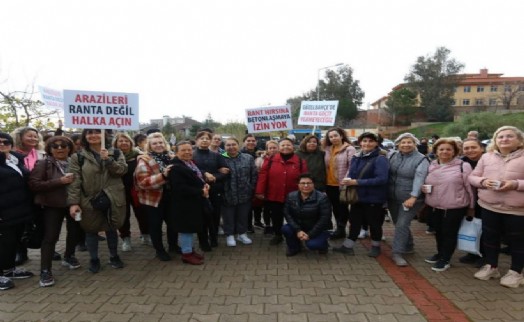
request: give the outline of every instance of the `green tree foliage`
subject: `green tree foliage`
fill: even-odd
[[[411,67],[411,71],[405,78],[408,87],[420,95],[420,104],[427,117],[428,121],[449,121],[453,120],[453,112],[452,108],[454,91],[460,79],[458,75],[465,65],[450,57],[450,50],[444,47],[439,47],[433,55],[423,56],[418,57],[416,63]]]
[[[391,117],[393,126],[396,126],[399,117],[403,120],[401,121],[403,125],[409,123],[410,116],[416,113],[417,94],[408,88],[405,87],[394,91],[391,93],[386,103],[387,107],[385,109]]]
[[[215,129],[215,133],[216,133],[224,135],[230,135],[235,137],[240,140],[243,138],[247,130],[247,126],[245,124],[237,122],[231,122],[224,124]]]
[[[479,139],[486,139],[491,138],[495,130],[500,127],[506,125],[511,125],[521,129],[524,128],[524,118],[522,114],[513,116],[514,115],[506,115],[503,117],[499,114],[491,112],[484,112],[480,113],[469,113],[464,115],[457,121],[445,127],[441,136],[459,136],[463,138],[466,137],[468,132],[474,130],[479,132]]]
[[[44,104],[40,101],[32,98],[34,92],[22,92],[18,91],[12,92],[8,92],[0,91],[0,121],[2,124],[3,130],[9,132],[18,127],[30,125],[38,129],[42,129],[38,126],[44,127],[48,125],[50,116],[56,114],[56,111],[43,108]]]

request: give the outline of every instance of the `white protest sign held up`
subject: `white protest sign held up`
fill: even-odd
[[[297,124],[302,125],[325,126],[333,126],[335,123],[336,115],[339,101],[301,101],[301,107],[300,112]]]
[[[258,108],[246,109],[246,116],[248,132],[251,133],[282,131],[293,129],[290,106],[259,107]]]
[[[41,86],[39,86],[39,89],[42,100],[47,108],[53,108],[62,110],[63,108],[63,94],[62,90],[57,90]]]
[[[66,127],[73,128],[107,129],[122,130],[139,130],[139,95],[136,93],[100,92],[76,90],[64,90],[64,121]]]

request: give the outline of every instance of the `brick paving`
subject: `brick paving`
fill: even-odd
[[[133,231],[133,252],[119,253],[127,266],[117,271],[107,264],[108,256],[105,241],[100,244],[102,271],[94,275],[86,271],[88,256],[86,252],[77,253],[83,268],[70,271],[54,262],[55,287],[39,288],[37,277],[17,281],[14,289],[0,292],[0,321],[208,321],[403,321],[524,321],[524,287],[509,289],[499,285],[498,280],[478,281],[472,277],[476,269],[458,262],[459,253],[453,257],[451,270],[435,274],[424,261],[425,257],[434,253],[434,237],[424,234],[425,226],[414,221],[416,253],[405,256],[412,266],[402,268],[396,267],[389,258],[392,224],[384,223],[388,240],[383,245],[384,254],[376,259],[366,257],[369,241],[365,240],[357,244],[355,257],[332,253],[324,255],[306,251],[292,258],[286,258],[284,246],[269,246],[269,236],[263,236],[259,230],[253,235],[254,245],[227,248],[223,239],[218,249],[206,254],[205,265],[192,266],[181,263],[180,256],[169,262],[161,262],[155,258],[152,247],[140,245],[137,232]],[[39,251],[31,250],[29,255],[31,260],[24,266],[37,274],[39,267]],[[507,272],[509,260],[506,255],[501,255],[500,271]],[[56,249],[63,251],[63,238]]]

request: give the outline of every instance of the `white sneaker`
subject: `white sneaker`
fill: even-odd
[[[238,235],[237,240],[241,242],[245,245],[249,245],[252,244],[252,240],[247,236],[247,234],[243,233],[245,234],[242,234]]]
[[[517,288],[521,285],[524,285],[524,279],[523,275],[516,272],[517,271],[509,270],[508,273],[501,278],[500,283],[503,286],[513,288]]]
[[[492,268],[490,264],[485,264],[479,271],[474,274],[474,277],[480,280],[488,280],[492,278],[499,278],[500,276],[500,272],[499,274],[498,268]]]
[[[140,236],[141,241],[142,245],[146,245],[151,246],[152,244],[151,240],[150,235],[146,234],[144,234]]]
[[[124,252],[128,252],[132,250],[130,237],[125,237],[124,239],[123,237],[122,250]]]
[[[367,236],[367,231],[363,229],[361,229],[359,235],[358,234],[358,239],[365,239]]]
[[[226,242],[227,246],[231,247],[235,247],[236,246],[236,242],[234,237],[233,235],[229,235],[228,237],[227,235]]]

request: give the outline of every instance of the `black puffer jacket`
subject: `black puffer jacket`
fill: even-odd
[[[31,221],[32,217],[32,211],[33,207],[32,196],[27,182],[28,180],[29,172],[24,166],[22,155],[11,152],[11,156],[18,162],[18,167],[22,170],[22,175],[6,164],[6,159],[5,154],[1,153],[0,158],[0,227],[7,227]]]
[[[284,208],[284,215],[288,224],[289,224],[294,228],[296,232],[303,231],[311,238],[318,236],[321,232],[331,228],[331,214],[332,208],[327,196],[318,190],[314,190],[310,197],[303,201],[301,199],[299,191],[295,191],[288,194]]]

